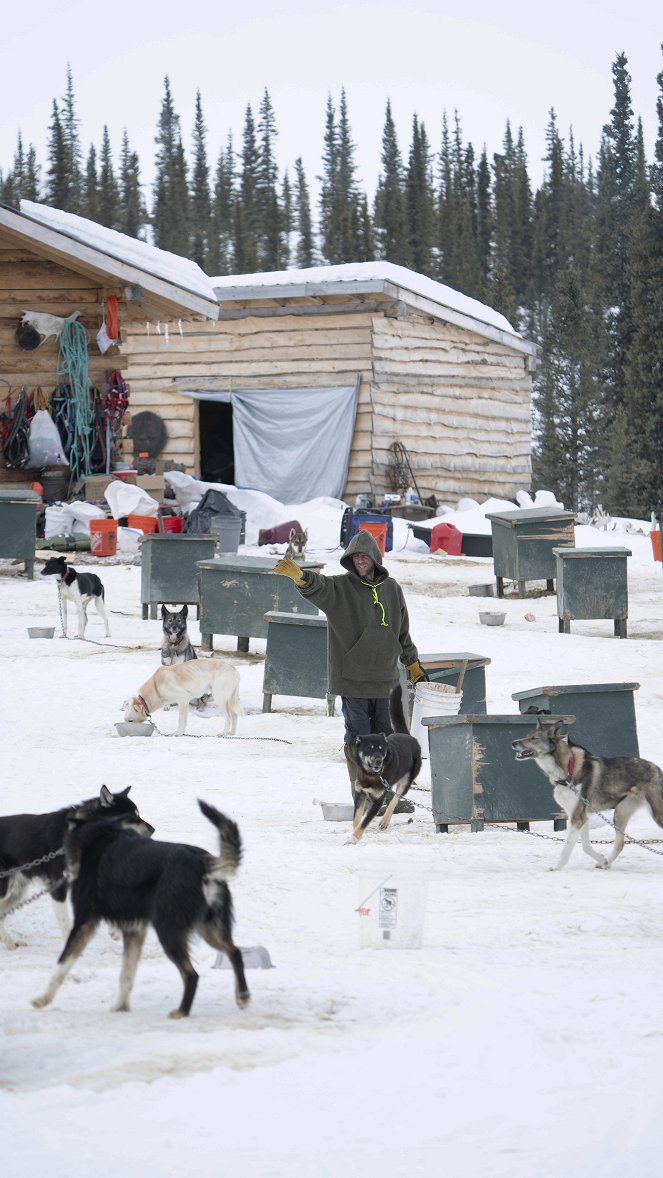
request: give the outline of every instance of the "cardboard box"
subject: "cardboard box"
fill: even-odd
[[[163,474],[156,474],[152,475],[139,475],[135,476],[135,485],[143,489],[154,498],[160,501],[164,496],[164,481]]]

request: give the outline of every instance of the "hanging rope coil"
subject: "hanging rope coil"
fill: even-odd
[[[68,382],[71,393],[73,432],[69,455],[69,460],[72,474],[75,479],[90,473],[90,453],[94,438],[94,408],[90,395],[89,365],[88,356],[89,334],[83,324],[74,320],[67,320],[59,334],[59,349],[57,363],[57,379]]]

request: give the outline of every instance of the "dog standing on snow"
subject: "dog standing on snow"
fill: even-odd
[[[153,674],[124,705],[124,718],[126,722],[145,722],[153,712],[170,704],[177,704],[179,709],[178,727],[174,735],[182,736],[185,732],[190,704],[209,692],[214,702],[224,717],[224,729],[220,736],[234,735],[238,716],[243,713],[239,697],[240,676],[236,668],[229,662],[214,658],[205,658],[159,667]]]
[[[110,637],[109,625],[105,605],[105,592],[102,582],[96,574],[80,573],[66,562],[63,556],[49,557],[41,571],[41,576],[56,576],[60,595],[63,636],[67,638],[67,603],[71,602],[77,611],[78,619],[78,638],[83,640],[87,621],[87,607],[92,600],[97,611],[105,623],[105,637]]]
[[[129,1012],[131,994],[146,935],[152,925],[166,955],[176,965],[184,985],[180,1006],[171,1012],[171,1019],[189,1016],[199,978],[191,961],[189,941],[197,933],[213,948],[226,954],[234,971],[236,1004],[243,1009],[251,1000],[244,972],[242,954],[232,939],[233,914],[232,899],[227,881],[233,877],[241,860],[242,844],[238,826],[212,806],[200,801],[201,812],[218,831],[219,851],[215,854],[188,844],[164,842],[142,837],[143,826],[130,817],[105,819],[72,816],[68,821],[64,844],[68,869],[72,879],[73,926],[46,991],[32,1002],[38,1008],[48,1005],[102,921],[121,931],[124,944],[118,997],[112,1010]]]
[[[641,807],[646,806],[657,824],[663,828],[663,772],[656,764],[638,757],[623,757],[603,758],[574,743],[563,730],[563,722],[538,719],[536,729],[511,743],[516,760],[534,759],[553,786],[554,798],[566,812],[569,822],[568,834],[555,870],[565,867],[579,838],[586,854],[592,858],[598,868],[605,869],[613,863],[623,848],[625,840],[624,831],[631,816]],[[611,852],[607,858],[592,848],[589,833],[589,819],[593,814],[613,809],[615,836]]]

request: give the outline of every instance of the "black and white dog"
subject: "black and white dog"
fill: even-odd
[[[104,622],[106,637],[110,637],[109,625],[105,605],[103,584],[96,574],[79,573],[67,563],[63,556],[49,557],[41,572],[41,576],[56,576],[62,605],[61,609],[63,636],[67,638],[67,602],[73,602],[78,616],[78,638],[82,640],[87,623],[87,607],[92,600]]]
[[[130,816],[136,821],[142,821],[135,805],[128,797],[130,787],[115,794],[102,785],[99,795],[84,802],[44,814],[23,814],[0,816],[0,941],[10,950],[25,945],[25,941],[13,939],[4,927],[5,917],[23,898],[31,881],[36,881],[45,886],[56,884],[51,894],[58,923],[64,938],[70,929],[66,903],[68,884],[64,877],[65,863],[63,848],[68,819],[103,815]]]
[[[188,608],[186,603],[180,611],[171,611],[163,604],[161,610],[162,630],[161,663],[168,666],[177,663],[181,663],[197,658],[195,650],[191,643],[187,627]]]
[[[218,831],[220,846],[218,856],[192,845],[151,840],[140,837],[131,819],[70,818],[65,843],[67,866],[73,877],[72,892],[74,924],[45,993],[32,1002],[38,1008],[49,1004],[102,920],[122,931],[124,946],[116,1011],[128,1011],[134,980],[148,928],[152,925],[168,958],[175,964],[185,985],[180,1003],[169,1017],[180,1018],[189,1015],[199,979],[190,958],[189,941],[194,933],[200,934],[211,947],[227,954],[234,972],[236,1003],[242,1009],[251,999],[245,978],[242,953],[232,940],[233,911],[231,895],[226,881],[234,875],[241,858],[241,838],[237,824],[201,800],[199,809]]]

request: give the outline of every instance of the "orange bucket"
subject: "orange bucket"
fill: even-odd
[[[116,554],[117,548],[117,520],[101,518],[101,519],[90,519],[90,549],[92,554],[98,556],[112,556]]]
[[[654,561],[662,562],[661,535],[659,530],[655,529],[650,532],[650,537],[652,545]]]
[[[385,556],[385,551],[388,529],[388,524],[366,521],[358,523],[358,531],[364,530],[369,532],[373,537],[378,545],[381,555]]]
[[[138,529],[147,534],[155,533],[158,529],[158,520],[156,516],[147,516],[135,514],[135,515],[130,514],[127,518],[127,526],[134,529]]]

